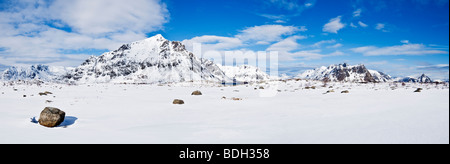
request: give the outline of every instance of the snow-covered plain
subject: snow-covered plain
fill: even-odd
[[[71,86],[61,84],[25,85],[0,85],[0,143],[146,143],[209,144],[229,143],[264,144],[331,143],[430,143],[449,144],[449,90],[447,86],[430,84],[408,84],[404,86],[387,83],[371,84],[341,83],[330,83],[325,88],[321,82],[296,81],[287,81],[275,86],[274,82],[260,84],[222,87],[209,85],[177,84],[160,86],[154,85],[130,85],[98,84]],[[66,112],[66,120],[59,128],[47,128],[31,122],[33,117],[37,120],[41,111],[47,106],[56,107]],[[267,89],[275,89],[281,91],[274,97],[259,97],[260,85]],[[181,99],[185,101],[185,105],[172,105],[173,99]],[[190,96],[194,90],[201,90],[203,96]],[[39,92],[51,91],[53,95],[39,96]],[[413,93],[419,87],[425,89],[420,93]],[[316,86],[316,89],[304,89],[309,86]],[[234,97],[243,99],[239,101],[230,100]],[[345,90],[350,90],[349,94],[341,94]],[[332,89],[336,92],[324,94]]]

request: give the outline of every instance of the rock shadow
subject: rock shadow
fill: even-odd
[[[67,128],[68,127],[74,124],[75,124],[75,123],[78,119],[77,117],[71,116],[67,116],[63,119],[65,120],[58,126],[57,127]],[[31,117],[33,118],[29,118],[31,119],[31,123],[38,124],[39,124],[38,119],[37,121],[36,117]]]

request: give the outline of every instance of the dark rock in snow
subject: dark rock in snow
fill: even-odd
[[[175,99],[173,102],[173,104],[177,104],[181,105],[184,104],[184,101],[179,99]]]
[[[55,127],[61,124],[64,120],[65,116],[65,112],[60,110],[60,109],[52,107],[47,107],[41,112],[39,120],[39,124],[46,127]]]
[[[190,95],[202,95],[202,92],[200,91],[195,91]]]

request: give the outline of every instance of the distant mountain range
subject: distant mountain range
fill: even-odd
[[[54,82],[56,81],[58,77],[60,77],[64,75],[69,71],[73,69],[74,68],[64,67],[56,67],[44,65],[33,65],[29,67],[11,67],[7,69],[0,74],[0,79],[7,81],[26,80],[39,80],[49,82]]]
[[[34,65],[30,67],[10,67],[1,74],[0,79],[5,81],[26,80],[39,80],[48,82],[69,83],[83,84],[84,83],[171,83],[195,81],[224,82],[231,82],[235,81],[244,82],[253,82],[270,80],[271,78],[267,73],[254,66],[243,65],[235,67],[218,65],[211,61],[204,59],[198,58],[192,53],[186,50],[185,46],[180,42],[167,40],[161,35],[157,35],[147,39],[123,45],[116,50],[105,53],[97,57],[93,56],[89,58],[79,66],[75,68],[54,67],[43,65]],[[358,65],[352,66],[345,63],[343,64],[333,65],[326,67],[324,66],[313,70],[309,70],[297,75],[296,78],[314,80],[344,82],[388,82],[392,81],[422,83],[429,83],[433,82],[428,76],[424,75],[417,78],[408,77],[394,80],[388,75],[379,71],[369,70],[363,65]],[[288,78],[285,74],[282,79]]]
[[[313,80],[318,80],[322,81],[324,80],[328,81],[343,82],[388,82],[392,80],[391,76],[388,75],[381,72],[372,70],[368,70],[364,65],[358,65],[352,66],[345,63],[343,64],[333,65],[326,67],[325,66],[312,70],[308,70],[301,74],[297,75],[297,78]]]
[[[412,77],[407,77],[399,79],[398,78],[398,82],[405,82],[420,83],[430,83],[435,82],[432,79],[424,74],[420,75],[422,76],[416,78]]]
[[[233,82],[233,79],[243,82],[248,81],[260,81],[269,79],[267,74],[255,67],[249,66],[230,67],[226,66],[220,67],[213,62],[205,59],[198,58],[192,53],[186,50],[185,46],[180,42],[166,40],[162,35],[157,35],[147,39],[123,45],[116,50],[105,53],[97,57],[93,56],[89,58],[78,67],[71,69],[63,69],[59,70],[55,67],[51,67],[43,65],[36,65],[29,68],[17,67],[12,67],[4,71],[1,78],[6,81],[17,80],[39,80],[52,82],[85,84],[86,83],[170,83],[196,81],[223,82]]]

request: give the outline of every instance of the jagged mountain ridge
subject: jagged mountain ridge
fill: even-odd
[[[422,76],[416,78],[414,77],[406,77],[399,80],[398,81],[398,82],[402,82],[417,83],[432,83],[434,82],[431,78],[424,74],[420,75]]]
[[[203,64],[201,59],[197,58],[190,52],[186,50],[184,45],[180,42],[168,40],[159,35],[150,38],[121,46],[118,50],[105,53],[100,56],[87,59],[83,64],[67,74],[63,78],[64,80],[84,83],[95,82],[93,83],[122,82],[147,83],[167,83],[174,82],[197,81],[203,80],[217,82],[221,81],[225,75],[223,71],[214,66],[210,63]]]
[[[361,64],[362,65],[351,66],[345,63],[344,64],[332,65],[327,67],[323,66],[319,68],[312,70],[308,70],[303,73],[298,75],[297,78],[313,80],[325,80],[339,82],[386,82],[391,81],[391,77],[388,75],[381,72],[372,70],[368,70],[365,66]]]
[[[52,82],[59,78],[59,77],[63,75],[68,71],[72,69],[73,68],[67,67],[57,67],[38,64],[40,65],[32,65],[28,67],[20,66],[14,66],[7,69],[1,74],[0,79],[4,80],[5,81],[28,80],[39,80],[43,81]]]

